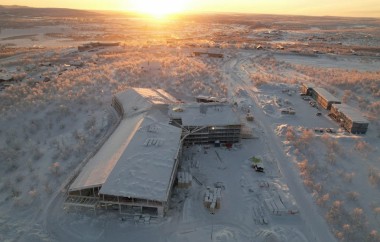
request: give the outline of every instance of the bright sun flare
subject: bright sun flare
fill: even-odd
[[[161,18],[162,18],[170,14],[178,13],[184,11],[186,7],[188,0],[131,0],[132,8],[132,10],[141,13],[150,15],[154,17]]]

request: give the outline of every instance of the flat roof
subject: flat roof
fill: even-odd
[[[184,104],[174,105],[170,106],[169,111],[169,116],[172,118],[177,119],[181,118],[183,126],[216,126],[237,125],[241,124],[238,113],[231,104],[211,103],[194,103],[190,104]]]
[[[207,100],[207,101],[218,102],[223,103],[227,102],[227,99],[225,98],[221,98],[210,96],[208,96],[200,95],[196,97],[196,99]]]
[[[354,122],[357,123],[369,123],[369,121],[364,117],[363,116],[361,112],[346,104],[333,104],[332,107],[336,108],[339,112],[343,113],[343,114]]]
[[[313,88],[317,86],[313,83],[305,82],[301,84],[307,88]]]
[[[5,73],[0,73],[0,80],[9,81],[13,79],[13,76],[11,74]]]
[[[168,124],[169,120],[167,116],[164,123],[161,116],[158,122],[157,115],[149,113],[140,124],[133,137],[100,190],[100,194],[152,200],[157,201],[167,201],[170,189],[172,175],[175,167],[177,155],[180,148],[181,129]]]
[[[130,88],[125,91],[117,94],[115,96],[123,105],[125,115],[130,116],[140,112],[149,110],[151,108],[156,105],[174,104],[178,102],[177,99],[165,91],[161,89],[136,88],[135,88]]]
[[[82,169],[82,170],[78,176],[74,181],[69,188],[69,191],[81,190],[83,189],[97,187],[103,185],[109,175],[114,168],[136,131],[139,126],[143,120],[145,114],[140,114],[123,120],[112,134],[99,150],[87,163]]]
[[[316,87],[312,89],[318,93],[318,95],[319,95],[326,99],[329,102],[341,102],[341,101],[325,89],[324,88]]]

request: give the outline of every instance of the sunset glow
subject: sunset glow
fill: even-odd
[[[380,17],[380,9],[379,0],[357,0],[345,1],[344,4],[340,1],[320,0],[321,1],[303,0],[289,0],[285,1],[277,0],[238,0],[234,1],[228,0],[151,0],[110,0],[106,1],[102,0],[67,0],[63,1],[53,0],[49,1],[45,0],[0,0],[0,5],[19,5],[35,7],[57,7],[78,9],[101,10],[120,10],[131,11],[161,18],[170,14],[188,12],[220,12],[275,14],[289,15],[336,16],[369,17]]]
[[[163,18],[170,14],[180,13],[186,9],[187,0],[163,0],[159,1],[153,0],[131,0],[129,5],[132,5],[131,10],[139,13],[146,14],[150,15],[156,18]]]

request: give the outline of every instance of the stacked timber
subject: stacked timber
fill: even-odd
[[[209,211],[213,214],[214,214],[216,209],[220,209],[221,205],[221,188],[214,188],[208,187],[205,193],[204,202],[204,206],[209,209]]]

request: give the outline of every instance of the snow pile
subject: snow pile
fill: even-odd
[[[278,136],[282,137],[286,135],[288,128],[289,127],[288,124],[282,124],[278,125],[275,129],[275,134]]]
[[[298,229],[291,227],[280,226],[276,226],[271,228],[258,230],[256,233],[257,238],[259,242],[278,242],[287,241],[298,242],[302,242],[309,241],[302,234]]]
[[[276,110],[275,111],[274,105],[270,102],[266,102],[268,103],[264,103],[262,107],[263,111],[267,114],[274,114]]]

